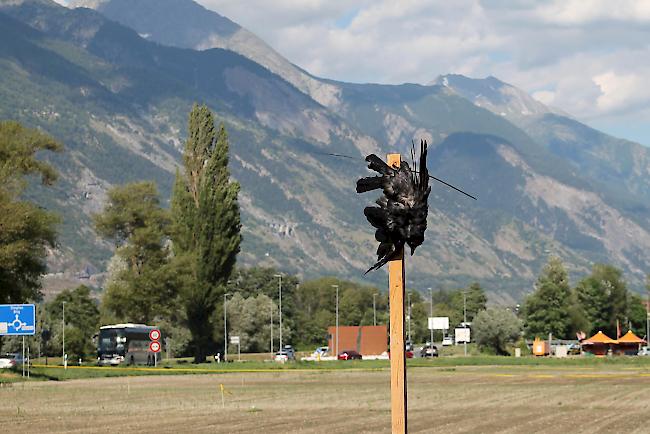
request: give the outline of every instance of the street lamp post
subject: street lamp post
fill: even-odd
[[[67,369],[67,364],[65,358],[65,306],[66,302],[64,300],[62,303],[62,364],[63,362],[65,368]]]
[[[279,281],[278,285],[279,289],[279,351],[283,351],[282,340],[282,275],[280,274],[276,274],[275,277],[278,277]]]
[[[271,298],[270,320],[270,349],[271,355],[273,358],[273,312],[274,308],[273,303]]]
[[[373,295],[373,325],[376,326],[376,296],[379,294],[375,293]]]
[[[335,357],[338,357],[339,349],[339,295],[339,285],[331,285],[332,287],[336,289],[336,329],[335,350]]]
[[[466,306],[466,293],[467,292],[463,291],[463,301],[464,321],[464,325],[463,323],[464,328],[467,328]],[[464,342],[464,356],[467,356],[467,341],[465,337]]]
[[[428,289],[430,293],[430,317],[433,317],[433,296],[432,289],[430,286]],[[431,327],[430,332],[430,339],[431,353],[433,356],[433,338],[434,340],[433,334],[433,330]]]
[[[227,296],[231,294],[228,293],[224,293],[224,303],[223,307],[224,313],[224,359],[223,357],[224,362],[227,362],[228,340],[227,342]]]

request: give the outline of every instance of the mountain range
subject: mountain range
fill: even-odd
[[[431,144],[429,163],[431,173],[479,197],[476,203],[436,182],[431,189],[429,227],[425,244],[407,262],[407,284],[414,289],[455,287],[476,280],[486,287],[495,302],[513,302],[532,289],[535,278],[551,253],[565,260],[573,280],[587,273],[594,261],[621,266],[632,288],[640,289],[650,265],[650,153],[644,146],[595,131],[558,109],[545,106],[522,91],[493,77],[473,79],[458,75],[441,75],[426,85],[411,84],[393,85],[347,83],[318,78],[290,63],[252,33],[228,19],[189,0],[83,0],[67,8],[48,0],[0,0],[0,119],[15,119],[46,131],[65,144],[67,152],[49,157],[61,172],[61,180],[53,189],[31,188],[27,195],[63,215],[59,248],[52,252],[47,287],[54,288],[83,278],[100,285],[112,249],[92,231],[91,215],[102,208],[106,190],[116,184],[145,179],[155,180],[167,200],[186,134],[187,113],[194,102],[206,103],[226,125],[231,139],[231,173],[243,185],[240,197],[244,235],[240,264],[272,266],[308,277],[330,274],[385,286],[385,271],[362,275],[373,261],[375,244],[372,231],[363,218],[363,208],[376,198],[354,193],[354,180],[367,174],[363,157],[369,153],[408,152],[412,140],[427,139]],[[342,154],[353,158],[334,158],[327,153]]]

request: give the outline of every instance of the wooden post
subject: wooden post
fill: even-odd
[[[403,248],[397,259],[389,261],[389,289],[390,311],[390,354],[391,376],[391,425],[393,434],[407,432],[407,397],[405,343],[404,326],[405,319],[404,310],[405,274]],[[400,167],[401,159],[400,154],[387,154],[387,165]]]

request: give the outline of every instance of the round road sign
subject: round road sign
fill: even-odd
[[[161,335],[160,331],[158,329],[154,329],[150,331],[149,336],[151,341],[157,341],[160,339]]]
[[[161,344],[159,342],[155,341],[154,341],[150,343],[149,347],[150,351],[151,351],[155,353],[160,352],[161,348]]]

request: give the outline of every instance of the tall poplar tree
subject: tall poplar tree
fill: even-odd
[[[213,327],[212,320],[215,311],[223,296],[228,279],[233,271],[241,240],[240,230],[241,226],[237,196],[240,188],[238,183],[230,180],[228,165],[229,144],[227,134],[223,124],[219,129],[215,129],[213,114],[205,105],[195,105],[189,116],[188,137],[184,152],[185,173],[177,172],[172,199],[173,239],[178,269],[185,272],[184,286],[181,292],[181,300],[187,315],[188,327],[192,335],[192,344],[195,362],[203,362],[212,342]]]

